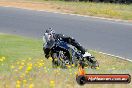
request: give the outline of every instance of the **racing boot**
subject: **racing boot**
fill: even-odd
[[[99,65],[96,59],[95,60],[95,56],[94,58],[90,53],[86,52],[85,53],[83,56],[83,58],[86,58],[89,63],[89,64],[91,67],[92,68],[97,69],[95,68],[99,67]]]

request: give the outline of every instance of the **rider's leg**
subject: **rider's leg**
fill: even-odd
[[[49,57],[49,54],[50,50],[51,49],[43,47],[43,50],[45,54],[45,56],[48,60]]]
[[[85,50],[75,39],[68,37],[70,38],[65,38],[64,41],[74,46],[80,51],[81,51],[82,54],[85,54]]]
[[[76,39],[72,39],[71,38],[70,43],[74,46],[79,50],[80,50],[83,55],[83,57],[88,57],[92,56],[90,53],[86,52],[86,50],[76,41],[74,40]]]

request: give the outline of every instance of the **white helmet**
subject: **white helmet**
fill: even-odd
[[[54,36],[55,32],[56,31],[52,30],[52,28],[48,28],[50,29],[47,29],[45,33],[44,32],[43,40],[46,40],[46,46],[47,48],[51,48],[54,44],[55,41]]]
[[[54,38],[55,31],[53,30],[51,29],[53,28],[48,28],[50,29],[47,29],[44,35],[45,37],[46,42],[53,40]]]

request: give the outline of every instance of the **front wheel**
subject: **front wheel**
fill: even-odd
[[[92,64],[91,68],[93,69],[97,69],[99,66],[99,64],[97,60]]]
[[[60,62],[58,58],[57,53],[53,53],[52,56],[52,66],[53,68],[57,68],[60,64]]]
[[[96,57],[91,56],[90,57],[86,57],[86,61],[88,65],[89,66],[93,69],[95,69],[100,66],[99,65],[98,61],[94,58]]]
[[[58,67],[59,66],[63,68],[66,68],[66,64],[67,65],[71,64],[68,58],[63,51],[59,51],[61,52],[53,53],[52,56],[52,67]]]

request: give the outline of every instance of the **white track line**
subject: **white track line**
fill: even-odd
[[[102,52],[99,52],[99,53],[110,56],[118,58],[125,60],[132,62],[132,60],[124,58],[124,57],[114,55]]]
[[[97,19],[106,20],[116,22],[121,22],[130,23],[128,24],[132,25],[132,22],[126,20],[116,19],[107,18],[101,17],[91,16],[85,15],[75,14],[62,12],[53,11],[45,10],[36,10],[28,8],[22,7],[6,6],[0,6],[2,7],[6,7],[10,8],[8,7],[21,9],[35,11],[44,12],[55,13],[64,15],[62,14],[66,15],[77,16],[83,17],[87,17]]]

